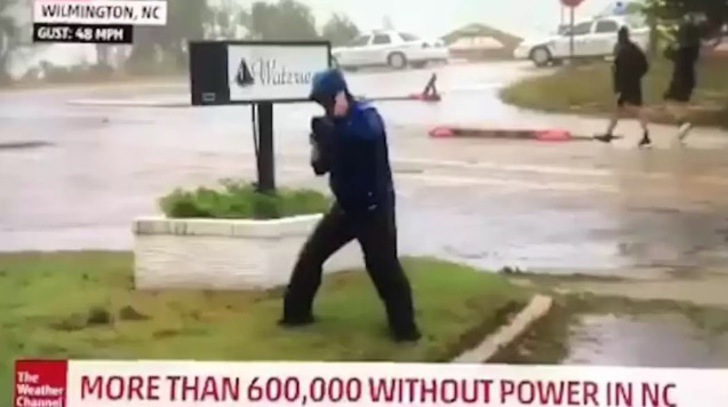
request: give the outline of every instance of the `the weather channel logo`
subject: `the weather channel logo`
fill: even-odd
[[[33,23],[68,24],[153,25],[166,25],[167,19],[167,1],[149,1],[145,0],[133,1],[111,0],[35,0],[33,4]],[[189,1],[199,1],[197,0],[185,0]]]

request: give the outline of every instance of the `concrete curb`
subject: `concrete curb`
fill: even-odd
[[[191,102],[186,101],[141,100],[125,99],[77,99],[75,100],[69,100],[67,103],[71,105],[84,106],[113,107],[161,107],[170,108],[191,107]]]
[[[501,327],[494,333],[488,336],[478,345],[474,348],[464,352],[449,363],[475,364],[480,364],[486,362],[494,356],[499,350],[508,345],[524,333],[536,322],[547,315],[553,304],[553,299],[548,296],[537,294],[531,300],[528,305],[521,310],[509,324]]]

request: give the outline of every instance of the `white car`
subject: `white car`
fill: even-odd
[[[574,58],[603,58],[612,56],[617,42],[617,33],[622,26],[628,26],[632,40],[645,51],[649,48],[650,31],[643,18],[636,16],[606,16],[575,24],[573,30]],[[557,64],[570,57],[570,33],[568,29],[559,34],[548,37],[525,40],[515,49],[514,54],[515,59],[531,59],[536,66],[542,67],[552,63]]]
[[[431,62],[447,62],[449,55],[448,49],[441,40],[428,41],[411,34],[397,31],[377,31],[357,37],[346,46],[333,48],[332,52],[335,62],[340,68],[353,70],[360,67],[379,66],[389,66],[395,69],[402,69],[408,66],[422,67]]]

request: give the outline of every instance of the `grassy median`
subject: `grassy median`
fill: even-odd
[[[602,115],[612,111],[614,104],[611,76],[611,65],[605,61],[592,64],[562,68],[549,75],[533,77],[517,82],[502,90],[501,97],[506,102],[517,106],[546,112]],[[698,82],[693,101],[693,121],[698,125],[728,127],[728,63],[728,59],[714,59],[700,60],[698,67]],[[651,63],[651,68],[644,82],[645,103],[651,107],[651,118],[654,122],[670,123],[671,119],[664,110],[662,95],[669,84],[671,73],[671,64],[663,59],[657,59]]]
[[[8,392],[12,377],[12,361],[17,358],[35,357],[62,358],[246,360],[356,360],[447,361],[502,324],[529,300],[528,291],[509,282],[504,277],[437,260],[420,258],[404,260],[404,266],[412,282],[419,320],[425,336],[418,345],[398,345],[389,340],[383,308],[366,274],[362,271],[337,274],[326,278],[315,307],[319,322],[307,328],[291,331],[281,329],[275,324],[281,309],[280,292],[161,291],[145,292],[133,290],[132,255],[128,253],[91,252],[69,252],[50,254],[0,254],[0,380]]]

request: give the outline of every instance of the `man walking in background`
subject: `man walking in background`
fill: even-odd
[[[608,143],[614,139],[613,133],[619,121],[620,117],[627,113],[631,114],[637,117],[640,123],[643,134],[638,146],[643,147],[651,145],[646,112],[643,108],[642,79],[647,72],[649,67],[645,53],[635,43],[631,41],[628,28],[624,26],[618,31],[618,40],[615,50],[615,58],[613,66],[613,83],[616,96],[616,107],[608,125],[607,131],[603,135],[595,136],[597,140]]]
[[[314,323],[312,305],[322,278],[322,266],[329,257],[355,238],[362,248],[367,271],[384,303],[392,336],[396,341],[417,341],[421,336],[415,322],[411,287],[398,258],[395,213],[395,195],[389,159],[386,132],[381,116],[373,106],[354,100],[340,71],[332,69],[315,75],[310,98],[325,109],[326,116],[312,119],[312,165],[317,175],[329,174],[329,184],[335,198],[335,204],[319,223],[303,247],[293,271],[284,299],[283,319],[279,322],[284,326],[298,326]]]
[[[692,127],[689,117],[689,106],[696,83],[697,78],[696,71],[696,65],[700,55],[702,40],[701,17],[693,14],[688,14],[680,25],[675,43],[666,49],[666,57],[673,62],[673,72],[669,86],[664,95],[667,111],[673,118],[678,126],[677,139],[680,143],[684,141]]]

